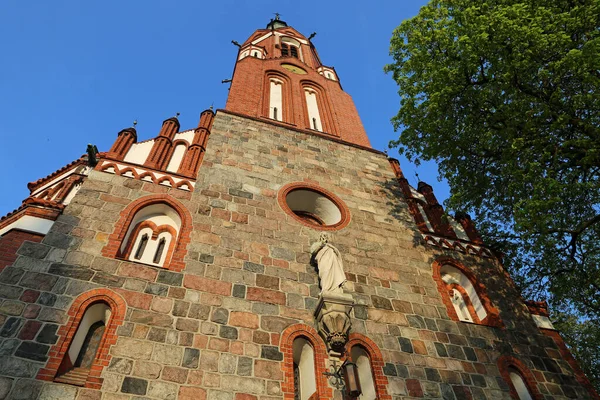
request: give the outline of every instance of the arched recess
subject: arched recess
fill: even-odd
[[[52,381],[59,380],[79,363],[85,362],[85,373],[79,372],[75,380],[71,379],[70,383],[88,388],[100,389],[104,379],[100,377],[104,367],[109,365],[110,360],[109,349],[117,340],[116,330],[123,323],[127,308],[125,300],[118,294],[108,289],[100,288],[83,293],[76,298],[70,308],[68,314],[69,318],[66,324],[60,327],[57,332],[59,339],[49,352],[49,359],[45,368],[41,369],[37,375],[37,379]],[[90,347],[89,343],[90,337],[96,342]],[[102,324],[102,329],[96,329]],[[97,336],[93,338],[95,332]]]
[[[446,306],[449,317],[455,321],[469,322],[491,326],[500,327],[504,326],[500,318],[498,309],[494,307],[488,296],[485,285],[477,279],[473,273],[467,268],[456,260],[444,257],[435,261],[433,265],[433,277],[436,282],[443,301]],[[466,318],[467,313],[470,318]],[[462,311],[463,315],[459,315]]]
[[[537,387],[537,383],[535,377],[522,361],[514,357],[505,355],[500,357],[497,362],[500,374],[509,387],[510,393],[512,398],[520,400],[541,400],[544,398],[539,391]]]
[[[173,244],[165,240],[161,256],[161,262],[146,264],[159,266],[176,271],[182,271],[185,266],[184,259],[190,239],[192,223],[191,213],[178,201],[166,194],[157,194],[136,199],[122,211],[113,232],[109,237],[108,243],[102,250],[102,255],[111,258],[129,259],[135,262],[135,253],[141,237],[132,235],[135,232],[145,234],[141,229],[151,229],[148,233],[149,237],[156,241],[156,252],[160,244],[161,236],[165,231],[177,236],[172,237]],[[150,219],[155,225],[150,224],[141,228],[140,224]],[[155,219],[157,213],[164,213],[165,215]],[[172,210],[172,212],[165,212],[165,210]],[[168,250],[165,256],[164,252]],[[160,228],[165,225],[164,229]]]
[[[189,147],[189,143],[184,140],[176,140],[174,142],[169,155],[169,161],[165,169],[168,172],[177,173],[180,171],[182,162],[185,158],[187,151]]]
[[[337,136],[339,136],[333,117],[332,109],[327,92],[322,86],[312,81],[303,80],[300,82],[302,90],[304,117],[304,127],[313,130],[319,131]],[[310,98],[306,96],[310,95],[314,95],[320,121],[319,129],[314,129],[314,121],[312,116],[314,112],[311,112],[308,100]]]
[[[282,385],[282,390],[286,399],[293,399],[296,389],[302,386],[301,382],[296,383],[296,379],[301,378],[303,373],[308,382],[304,387],[315,388],[315,393],[305,393],[306,399],[312,400],[332,398],[333,394],[332,390],[327,383],[326,377],[323,373],[326,371],[325,364],[327,357],[326,347],[321,338],[313,327],[305,324],[295,324],[285,329],[281,336],[280,343],[280,349],[284,357],[283,361],[284,381]],[[305,357],[313,355],[312,365],[308,365],[311,361]],[[299,371],[299,363],[300,361],[305,371]],[[314,372],[314,376],[309,376],[309,372]],[[306,347],[310,345],[310,349]]]
[[[286,75],[280,72],[272,70],[268,70],[265,75],[263,93],[263,98],[262,115],[268,118],[291,124],[294,124],[293,109],[293,104],[291,86],[291,81]],[[272,99],[273,94],[276,94],[280,92],[280,99]],[[280,109],[278,108],[276,117],[273,108],[277,107],[280,103]]]
[[[361,387],[365,384],[365,388],[363,388],[363,394],[357,399],[373,400],[371,399],[384,400],[391,400],[392,398],[387,392],[388,379],[383,372],[384,363],[381,351],[373,341],[364,335],[357,333],[351,333],[346,347],[347,353],[350,357],[357,365]],[[369,377],[368,373],[372,374]],[[361,358],[366,357],[367,359]]]

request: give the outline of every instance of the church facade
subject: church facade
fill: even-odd
[[[310,39],[277,18],[240,44],[226,109],[202,111],[197,128],[181,130],[177,116],[165,120],[156,138],[139,141],[135,127],[121,130],[110,150],[98,153],[90,148],[88,154],[28,186],[32,193],[17,210],[0,219],[0,399],[191,399],[197,400],[366,399],[599,399],[549,319],[545,303],[525,302],[498,258],[481,239],[467,214],[446,218],[430,186],[422,182],[415,188],[408,184],[397,161],[372,148],[350,95],[344,92],[335,69],[324,65]]]

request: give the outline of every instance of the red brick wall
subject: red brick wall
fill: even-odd
[[[24,241],[41,242],[44,236],[44,235],[17,230],[11,230],[0,238],[0,272],[7,266],[12,264],[16,260],[17,256],[16,252]]]
[[[339,82],[327,79],[297,59],[291,58],[280,58],[263,60],[252,57],[247,57],[237,63],[226,106],[226,110],[254,117],[262,117],[267,118],[269,87],[265,82],[267,71],[274,71],[287,77],[289,81],[284,83],[284,97],[289,96],[291,100],[292,113],[291,120],[283,121],[299,129],[309,129],[304,90],[307,81],[314,83],[322,88],[321,100],[327,102],[329,107],[320,107],[319,111],[322,122],[329,120],[333,122],[326,132],[345,141],[363,146],[370,147],[370,143],[351,96],[343,91]],[[308,74],[294,74],[281,67],[281,63],[292,63],[301,67],[306,70]],[[289,110],[284,110],[286,116]]]

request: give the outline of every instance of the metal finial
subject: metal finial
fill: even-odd
[[[417,182],[421,182],[419,175],[416,171],[415,174],[415,176],[417,180]]]
[[[210,104],[212,105],[208,108],[212,111],[213,109],[214,103],[214,102]]]
[[[278,12],[274,13],[275,17],[275,20],[280,20],[280,13],[276,13]]]
[[[176,118],[180,116],[180,114],[181,113],[177,112],[175,118],[176,116]]]
[[[137,119],[133,121],[133,128],[135,128],[138,122]]]

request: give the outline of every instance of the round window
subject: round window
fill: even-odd
[[[340,229],[346,226],[349,221],[349,213],[348,209],[345,205],[338,197],[322,188],[315,185],[304,183],[294,183],[284,186],[279,193],[279,201],[282,208],[297,221],[312,228],[323,230],[331,230]]]

